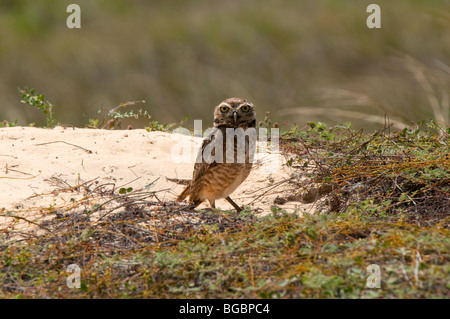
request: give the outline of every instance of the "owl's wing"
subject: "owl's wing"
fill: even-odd
[[[197,155],[196,162],[194,166],[194,169],[192,182],[195,182],[199,178],[204,175],[205,172],[211,168],[217,165],[216,161],[214,161],[215,151],[214,144],[220,142],[216,137],[218,131],[221,133],[220,129],[214,128],[208,136],[203,140],[202,145]],[[212,147],[212,150],[210,151],[208,146]]]
[[[190,196],[190,200],[194,202],[199,199],[193,197],[192,191],[196,189],[202,177],[208,170],[217,165],[218,164],[214,161],[215,151],[215,143],[220,142],[220,140],[216,139],[217,129],[218,128],[214,128],[210,134],[210,135],[203,140],[202,145],[198,152],[195,165],[194,166],[193,177],[191,181],[185,188],[179,196],[178,195],[177,201],[182,201],[188,196]],[[208,148],[209,145],[212,149]]]

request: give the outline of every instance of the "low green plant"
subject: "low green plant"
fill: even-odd
[[[27,104],[42,111],[46,117],[46,127],[53,127],[56,123],[54,116],[54,105],[47,100],[45,100],[45,96],[42,94],[36,93],[34,89],[29,89],[26,87],[23,89],[18,88],[22,98],[21,103]]]
[[[89,119],[88,127],[93,128],[107,129],[120,128],[121,120],[127,119],[136,120],[145,120],[149,121],[149,125],[144,128],[148,131],[163,131],[167,132],[176,125],[176,123],[164,124],[161,123],[152,119],[152,117],[147,110],[139,109],[137,111],[133,110],[122,112],[121,109],[141,103],[145,103],[145,100],[139,100],[137,101],[128,101],[120,104],[107,112],[107,113],[102,120],[96,119]],[[104,110],[100,109],[97,113],[101,113]]]
[[[17,120],[13,121],[15,122],[10,122],[6,120],[2,120],[4,121],[0,122],[0,128],[3,127],[13,127],[17,126]]]

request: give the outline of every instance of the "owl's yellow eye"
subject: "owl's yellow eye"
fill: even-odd
[[[224,113],[228,112],[229,108],[230,107],[225,106],[221,106],[220,109],[221,112]]]
[[[241,108],[242,111],[244,112],[248,112],[250,109],[249,105],[243,105]]]

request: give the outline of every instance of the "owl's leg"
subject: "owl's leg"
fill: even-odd
[[[193,209],[194,208],[201,204],[203,202],[199,199],[195,199],[197,200],[192,201],[193,205]]]
[[[225,199],[236,209],[237,213],[241,212],[242,210],[228,195]]]
[[[212,200],[209,200],[211,208],[213,209],[217,208],[215,206],[215,201],[214,200],[210,201]]]

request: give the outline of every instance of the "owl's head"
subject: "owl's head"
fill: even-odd
[[[256,115],[255,108],[252,103],[240,98],[228,98],[220,103],[215,109],[214,114],[214,126],[216,127],[224,125],[235,128],[240,127],[245,129],[249,127],[256,127]]]

